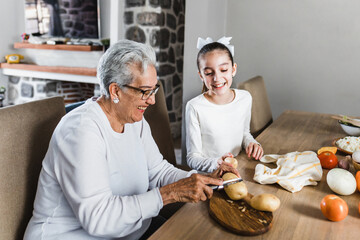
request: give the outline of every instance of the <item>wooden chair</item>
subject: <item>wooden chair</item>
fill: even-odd
[[[42,166],[42,161],[48,148],[51,136],[57,124],[65,113],[64,102],[62,97],[55,97],[47,99],[35,101],[28,103],[2,108],[0,108],[0,132],[1,136],[0,151],[0,239],[14,240],[18,240],[22,239],[27,225],[32,215],[33,206],[39,174]]]
[[[238,88],[246,90],[251,93],[252,99],[252,107],[250,127],[250,131],[253,136],[256,137],[264,130],[273,122],[271,109],[268,98],[264,81],[261,76],[257,76],[244,82],[238,83]]]

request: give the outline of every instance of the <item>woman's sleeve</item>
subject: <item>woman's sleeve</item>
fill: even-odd
[[[259,144],[253,137],[250,132],[250,128],[251,114],[252,102],[252,98],[249,92],[250,104],[251,105],[247,108],[248,110],[245,115],[244,125],[243,142],[243,148],[246,149],[248,145],[252,142]]]
[[[143,220],[156,216],[159,212],[163,205],[161,196],[158,189],[151,190],[142,194],[127,196],[123,196],[113,195],[110,186],[108,166],[106,158],[106,149],[103,137],[95,125],[91,127],[78,127],[66,135],[57,137],[54,151],[52,151],[53,157],[57,159],[52,167],[54,168],[55,175],[70,206],[80,222],[83,228],[91,235],[102,237],[123,237],[141,228]]]
[[[206,158],[202,152],[202,141],[201,134],[200,123],[197,112],[195,110],[192,105],[188,103],[186,106],[185,122],[186,124],[186,141],[187,155],[186,157],[188,165],[193,169],[205,172],[211,172],[215,170],[218,166],[218,158]]]
[[[147,162],[148,168],[150,189],[157,188],[177,181],[183,178],[188,177],[192,174],[197,172],[193,171],[188,172],[175,167],[166,160],[160,152],[158,147],[152,136],[150,127],[146,120],[142,120],[143,124],[142,129],[141,136],[146,154],[148,157]]]

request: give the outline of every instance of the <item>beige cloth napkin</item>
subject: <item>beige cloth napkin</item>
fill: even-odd
[[[284,155],[264,155],[260,160],[261,162],[266,163],[276,162],[277,168],[273,169],[269,168],[262,164],[257,164],[255,171],[254,180],[262,184],[270,184],[277,183],[281,186],[287,190],[291,192],[297,192],[301,190],[304,186],[309,185],[317,185],[316,181],[320,181],[322,177],[322,168],[319,160],[316,153],[311,151],[307,151],[303,152],[294,152],[288,153]]]

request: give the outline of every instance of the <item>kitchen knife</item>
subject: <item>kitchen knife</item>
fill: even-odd
[[[226,186],[237,183],[243,181],[243,179],[239,178],[233,178],[235,179],[226,180],[228,181],[223,181],[223,185],[208,185],[214,190],[220,190],[224,188]]]

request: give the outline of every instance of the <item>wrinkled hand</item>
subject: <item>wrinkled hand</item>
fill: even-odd
[[[231,164],[225,162],[221,164],[220,164],[219,168],[218,168],[214,171],[211,173],[207,175],[214,178],[221,178],[223,174],[227,172],[231,172],[240,177],[238,170],[232,167]]]
[[[165,186],[160,188],[160,193],[162,197],[164,205],[175,202],[191,202],[195,203],[201,201],[206,201],[207,199],[212,197],[213,191],[208,185],[222,185],[223,180],[219,178],[215,178],[208,175],[192,174],[190,177],[182,179],[174,183]]]
[[[262,147],[256,143],[253,143],[253,142],[249,144],[246,149],[246,153],[249,158],[253,157],[256,160],[260,160],[263,155],[264,152]]]

